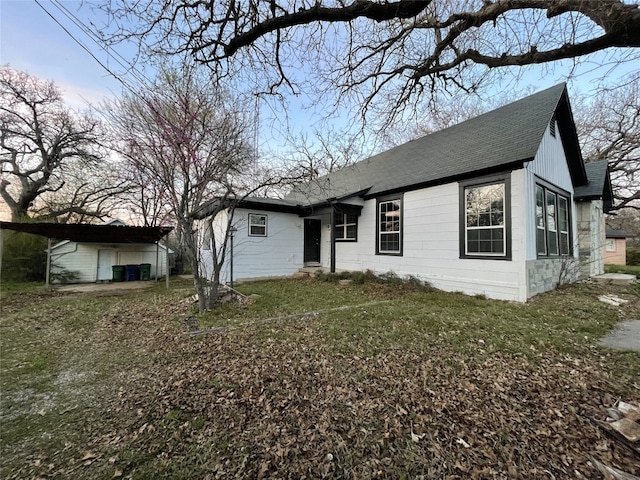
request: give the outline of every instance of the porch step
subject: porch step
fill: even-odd
[[[306,266],[299,269],[294,275],[294,277],[299,278],[310,276],[314,275],[318,270],[324,273],[329,273],[330,269],[319,265],[317,266]]]

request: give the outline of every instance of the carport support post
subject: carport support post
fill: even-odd
[[[1,278],[2,261],[3,251],[3,232],[1,227],[0,230],[0,280]]]
[[[165,248],[166,252],[165,259],[165,266],[166,272],[165,270],[166,285],[166,289],[169,289],[169,283],[170,279],[169,278],[170,274],[169,267],[169,250],[168,245],[165,241]]]
[[[47,253],[46,274],[46,281],[45,285],[48,290],[50,287],[50,281],[51,259],[51,239],[50,237],[46,240],[48,241],[47,249]]]
[[[158,281],[159,277],[159,241],[156,241],[156,253],[155,272],[155,278],[156,282]]]

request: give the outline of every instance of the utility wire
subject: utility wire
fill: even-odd
[[[112,59],[119,65],[127,71],[127,73],[133,76],[137,82],[143,85],[147,85],[151,83],[150,79],[131,62],[123,57],[120,53],[109,45],[91,28],[81,20],[58,0],[52,0],[52,2],[57,8],[101,49]]]
[[[106,72],[118,81],[128,90],[135,94],[136,92],[135,88],[128,82],[122,78],[115,72],[106,65],[84,44],[70,32],[68,28],[63,25],[50,11],[45,8],[39,0],[34,0],[37,5],[76,43],[92,57]]]

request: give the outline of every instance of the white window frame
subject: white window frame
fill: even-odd
[[[248,213],[248,236],[253,237],[267,237],[268,216],[266,214]],[[253,227],[259,228],[263,228],[265,232],[261,233],[253,233]],[[264,219],[264,223],[255,223],[254,217],[260,217]]]
[[[403,217],[402,207],[403,197],[401,196],[378,201],[377,208],[377,217],[376,221],[378,238],[377,239],[377,254],[386,255],[402,255],[402,244],[403,240],[402,227],[402,215]],[[382,221],[383,206],[388,204],[397,204],[398,207],[397,212],[398,221]],[[398,250],[382,250],[382,239],[389,235],[398,235]],[[388,230],[387,228],[390,223],[393,226],[397,225],[397,227],[392,230]],[[386,228],[383,229],[383,223]]]
[[[606,238],[606,251],[609,252],[615,252],[617,251],[616,246],[616,239],[614,238]]]

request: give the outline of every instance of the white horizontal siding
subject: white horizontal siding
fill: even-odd
[[[156,277],[156,244],[129,244],[111,245],[68,242],[52,250],[52,273],[59,273],[63,270],[76,272],[78,276],[76,281],[80,283],[89,283],[97,281],[98,261],[98,250],[111,250],[115,252],[115,265],[151,263],[151,276]],[[164,276],[166,272],[166,252],[165,248],[159,248],[159,276]]]
[[[234,236],[233,274],[235,280],[241,279],[291,275],[303,266],[303,219],[297,215],[278,212],[266,212],[243,209],[236,209],[234,213],[233,224],[237,230]],[[267,237],[249,236],[248,227],[248,213],[267,214]],[[225,213],[214,220],[214,231],[218,233],[218,245],[223,238],[223,232],[227,217]],[[226,282],[230,281],[230,246],[228,243],[226,259],[221,274],[221,281]],[[201,251],[206,268],[206,274],[211,278],[213,270],[210,251]]]
[[[73,242],[68,242],[52,250],[51,261],[52,265],[51,270],[52,274],[60,273],[64,270],[77,273],[77,278],[75,281],[83,283],[95,282],[97,277],[98,250],[95,246],[88,244],[80,244]]]
[[[460,291],[470,294],[483,294],[493,298],[522,301],[526,300],[526,285],[524,271],[524,235],[522,219],[524,182],[524,172],[518,169],[511,174],[512,242],[512,261],[481,259],[461,259],[459,253],[459,183],[453,183],[405,193],[404,198],[403,256],[375,255],[376,217],[376,199],[366,201],[359,220],[358,243],[336,243],[336,269],[353,270],[372,270],[379,273],[392,271],[401,276],[412,275],[430,283],[437,288],[448,291]]]
[[[151,264],[151,272],[150,274],[152,278],[156,276],[156,261],[158,264],[158,276],[164,276],[166,273],[166,251],[163,247],[158,249],[158,260],[156,260],[156,244],[127,244],[116,249],[116,265],[122,265],[133,264],[138,265],[144,263]]]

